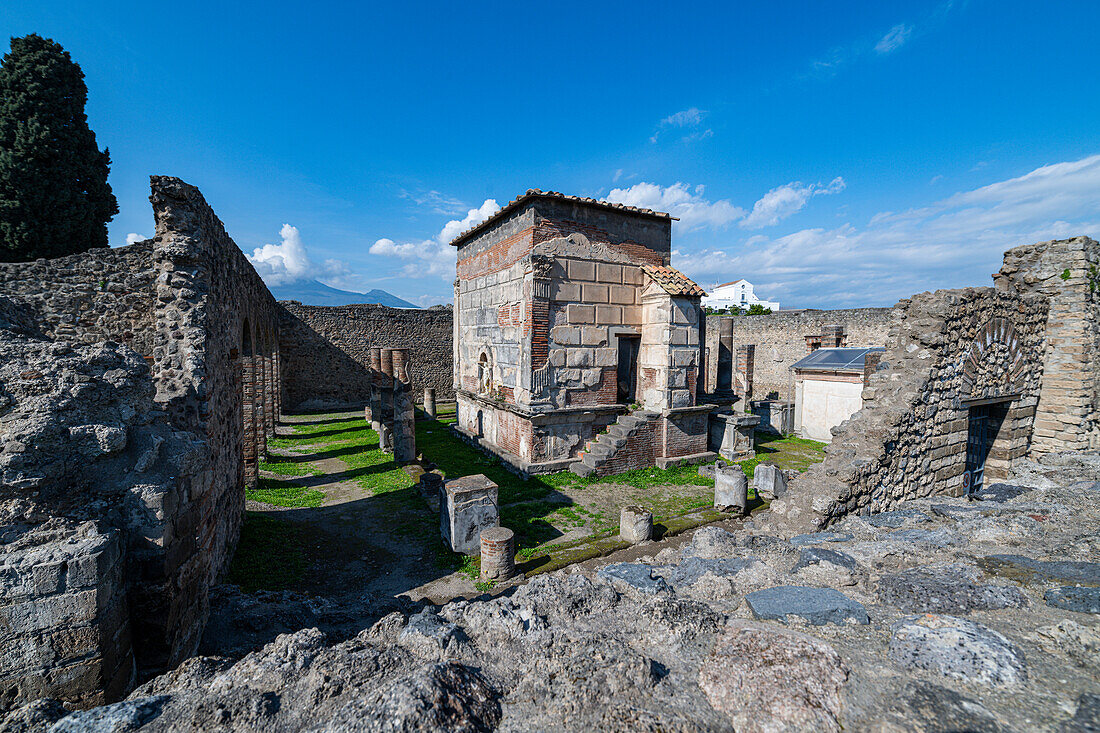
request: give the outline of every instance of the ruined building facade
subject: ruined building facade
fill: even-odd
[[[458,254],[454,314],[454,381],[460,429],[516,467],[532,473],[560,470],[580,460],[602,472],[707,458],[707,414],[713,407],[698,402],[703,289],[669,266],[672,218],[667,214],[532,189],[454,241]],[[622,425],[616,445],[603,449],[586,445],[617,420]]]
[[[0,648],[0,704],[50,695],[82,707],[118,698],[137,681],[194,656],[208,613],[208,590],[223,572],[235,546],[244,507],[244,487],[257,482],[259,460],[280,410],[277,304],[197,189],[175,178],[153,176],[151,200],[156,222],[155,238],[123,248],[97,250],[56,260],[0,264]]]

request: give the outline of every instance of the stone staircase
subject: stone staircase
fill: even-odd
[[[615,456],[618,451],[646,424],[657,417],[658,413],[640,409],[631,413],[620,416],[617,421],[595,439],[586,443],[585,448],[579,455],[579,460],[570,465],[570,470],[580,476],[589,476],[599,472],[600,468]]]

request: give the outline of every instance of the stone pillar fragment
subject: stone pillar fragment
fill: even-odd
[[[754,482],[757,494],[761,498],[769,500],[778,499],[785,495],[787,488],[787,478],[780,469],[774,466],[766,464],[761,464],[756,467],[754,474]]]
[[[747,513],[747,492],[748,486],[747,477],[738,465],[727,465],[723,460],[715,463],[715,495],[714,504],[715,508],[721,511],[729,511],[743,514]]]
[[[737,347],[737,369],[738,393],[742,398],[746,402],[752,398],[755,344],[742,344]]]
[[[651,513],[643,508],[636,506],[626,506],[621,509],[620,520],[620,537],[628,543],[635,544],[651,539],[653,526],[653,518]]]
[[[480,535],[480,576],[482,580],[503,581],[515,575],[515,557],[514,532],[508,528],[500,527],[493,527],[482,531]]]
[[[380,448],[383,452],[393,453],[393,428],[394,402],[392,348],[382,348],[380,352],[381,364],[379,383],[380,397],[380,413],[377,418],[379,425],[378,429]]]
[[[498,486],[481,473],[446,481],[441,489],[440,502],[440,522],[443,539],[453,551],[469,555],[478,555],[480,551],[480,536],[484,530],[499,526]]]
[[[718,331],[719,335],[717,365],[716,390],[720,392],[730,392],[734,390],[734,340],[733,335],[734,325],[733,318],[723,317],[718,320],[719,327]]]
[[[423,403],[423,407],[425,414],[432,418],[435,418],[437,414],[436,397],[435,389],[431,387],[424,388]]]
[[[379,433],[381,412],[381,349],[373,346],[369,351],[370,387],[367,405],[365,411],[365,416],[372,430]]]
[[[407,462],[415,460],[416,455],[415,434],[415,415],[411,381],[408,368],[408,349],[392,349],[393,385],[393,450],[395,462]]]

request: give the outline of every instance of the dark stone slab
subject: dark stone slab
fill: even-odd
[[[845,542],[853,540],[852,534],[826,531],[797,535],[789,539],[790,544],[800,547],[800,546],[816,544],[827,542]]]
[[[796,615],[815,625],[842,624],[852,621],[861,624],[869,624],[869,617],[863,605],[832,588],[818,588],[802,586],[779,586],[749,593],[745,599],[756,618],[784,621],[787,615]]]
[[[902,509],[872,514],[863,518],[873,526],[879,528],[899,528],[906,524],[924,522],[930,521],[930,518],[923,512],[917,509]]]
[[[954,533],[946,529],[930,530],[915,528],[895,530],[887,535],[889,539],[895,541],[919,543],[939,547],[946,547],[958,544],[966,544],[964,540]]]
[[[838,566],[855,573],[857,563],[855,558],[845,553],[820,547],[803,547],[800,552],[799,560],[792,569],[792,573],[796,572],[802,568],[812,565],[827,563]]]
[[[1044,601],[1050,606],[1081,613],[1100,614],[1100,587],[1074,586],[1062,586],[1047,590],[1044,594]]]
[[[979,559],[979,565],[988,573],[1024,582],[1043,582],[1067,583],[1100,586],[1100,563],[1077,561],[1042,561],[1015,554],[996,554]]]
[[[991,505],[979,503],[974,503],[965,505],[943,504],[933,504],[930,508],[933,513],[939,516],[952,519],[968,518],[984,516],[994,516],[1002,513],[1004,510]]]
[[[674,586],[689,586],[695,583],[708,572],[720,576],[733,576],[756,561],[751,558],[707,559],[696,557],[689,557],[678,565],[655,568],[656,572],[670,584]]]
[[[883,575],[878,581],[877,588],[880,599],[884,602],[905,611],[933,613],[964,613],[974,610],[982,610],[1023,607],[1028,604],[1026,596],[1017,588],[1013,586],[980,583],[981,573],[976,569],[965,565],[951,564],[919,567],[892,574]]]
[[[662,591],[668,590],[668,586],[663,579],[654,575],[654,567],[638,563],[616,563],[605,566],[597,571],[597,576],[615,584],[625,584],[645,594],[655,594]]]
[[[974,496],[982,501],[993,502],[1004,502],[1018,497],[1025,493],[1033,490],[1032,488],[1004,483],[993,483],[982,487]]]
[[[902,691],[902,699],[911,719],[921,721],[920,730],[929,733],[1001,733],[1007,730],[997,718],[978,701],[961,695],[944,687],[921,681],[912,681]]]

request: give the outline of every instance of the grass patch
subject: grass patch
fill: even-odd
[[[305,576],[308,560],[301,528],[287,522],[269,517],[256,512],[245,512],[239,542],[228,572],[229,581],[241,587],[244,592],[249,593],[259,590],[286,590],[296,587]]]
[[[792,435],[780,436],[765,434],[757,434],[755,442],[756,457],[739,463],[749,480],[753,479],[756,466],[764,463],[776,466],[782,469],[792,469],[803,471],[824,459],[824,449],[826,444],[818,441],[796,437]]]
[[[324,493],[318,490],[304,487],[288,482],[265,478],[260,478],[258,488],[246,490],[246,498],[255,501],[271,505],[283,507],[310,508],[320,507],[325,497]]]
[[[315,468],[310,464],[295,457],[274,454],[270,454],[259,463],[260,470],[278,475],[294,477],[321,475],[321,471]]]

